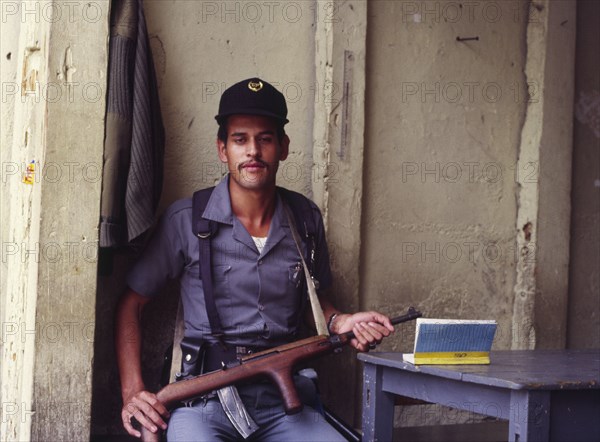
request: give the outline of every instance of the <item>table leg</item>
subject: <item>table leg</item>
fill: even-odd
[[[510,406],[509,433],[509,441],[513,442],[536,441],[549,441],[550,417],[550,392],[544,391],[513,390],[511,393]]]
[[[372,365],[374,364],[365,363],[363,375],[363,414],[362,418],[363,442],[388,442],[392,440],[394,408],[394,395],[382,390],[382,381],[384,374],[384,367]]]

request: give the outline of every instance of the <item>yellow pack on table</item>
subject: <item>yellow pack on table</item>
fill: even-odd
[[[434,364],[443,365],[468,364],[490,364],[489,356],[498,323],[494,320],[470,320],[418,318],[416,324],[415,344],[413,353],[403,355],[404,360],[416,365],[430,365]]]

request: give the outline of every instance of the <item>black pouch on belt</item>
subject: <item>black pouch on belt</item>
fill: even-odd
[[[176,375],[176,379],[177,381],[199,375],[202,371],[202,364],[204,357],[206,342],[201,339],[194,339],[186,337],[182,340],[180,345],[182,353],[182,363],[181,372]]]

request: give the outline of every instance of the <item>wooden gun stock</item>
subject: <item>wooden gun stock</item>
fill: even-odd
[[[227,365],[222,369],[170,384],[162,388],[157,394],[158,399],[168,410],[180,402],[199,397],[226,386],[265,377],[270,379],[278,388],[281,394],[286,414],[294,414],[300,412],[304,406],[300,400],[293,381],[293,368],[300,363],[335,351],[348,343],[354,336],[353,331],[341,334],[332,336],[316,336],[246,356],[239,361]],[[391,319],[392,324],[397,324],[415,319],[423,315],[411,307],[407,314]],[[161,437],[160,431],[154,434],[142,426],[142,441],[147,442],[159,442]]]

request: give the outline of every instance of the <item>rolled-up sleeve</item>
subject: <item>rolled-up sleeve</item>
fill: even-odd
[[[185,246],[181,237],[182,229],[191,228],[191,222],[186,219],[191,217],[191,200],[181,200],[170,206],[161,218],[141,256],[129,273],[127,279],[128,286],[136,292],[144,296],[154,296],[158,294],[169,280],[179,277],[186,263]]]

